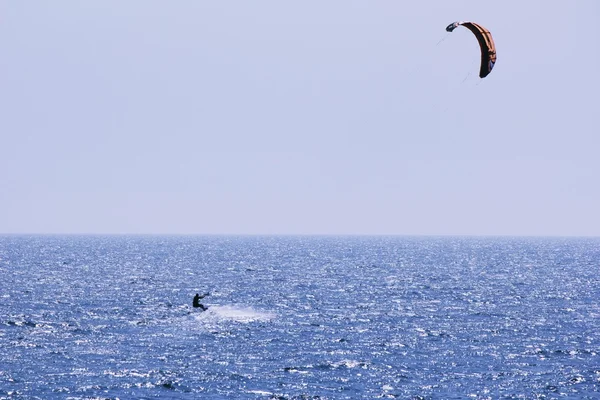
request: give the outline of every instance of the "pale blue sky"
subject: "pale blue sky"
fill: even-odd
[[[600,2],[596,0],[552,1],[312,1],[292,2],[275,0],[243,1],[39,1],[3,0],[0,9],[0,233],[134,233],[530,235],[600,235],[600,155],[599,100]],[[499,59],[490,77],[478,79],[479,48],[473,35],[463,27],[447,34],[444,27],[456,20],[477,21],[493,32]]]

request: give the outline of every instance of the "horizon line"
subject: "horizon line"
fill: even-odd
[[[457,233],[455,234],[441,233],[259,233],[187,233],[143,232],[95,232],[0,232],[0,236],[182,236],[195,237],[205,236],[272,237],[290,237],[294,236],[303,237],[467,237],[478,238],[476,237],[499,238],[600,238],[600,235],[570,234],[482,234]]]

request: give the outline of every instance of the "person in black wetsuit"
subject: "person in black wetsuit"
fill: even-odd
[[[202,295],[199,295],[197,292],[193,299],[193,307],[196,308],[200,308],[204,311],[208,309],[208,307],[206,307],[198,301],[210,294],[208,293],[206,293]]]

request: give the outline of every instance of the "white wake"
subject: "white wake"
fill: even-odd
[[[215,322],[222,320],[234,321],[244,323],[258,321],[268,321],[273,319],[277,316],[271,312],[258,311],[250,307],[244,307],[228,305],[213,305],[207,310],[194,317],[199,320]]]

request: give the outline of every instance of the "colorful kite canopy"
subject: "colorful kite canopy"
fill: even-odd
[[[451,24],[446,27],[447,32],[451,32],[456,28],[461,25],[470,30],[476,37],[479,43],[481,50],[481,55],[480,78],[483,78],[490,74],[496,62],[496,48],[490,32],[485,28],[478,24],[471,22],[459,21]]]

